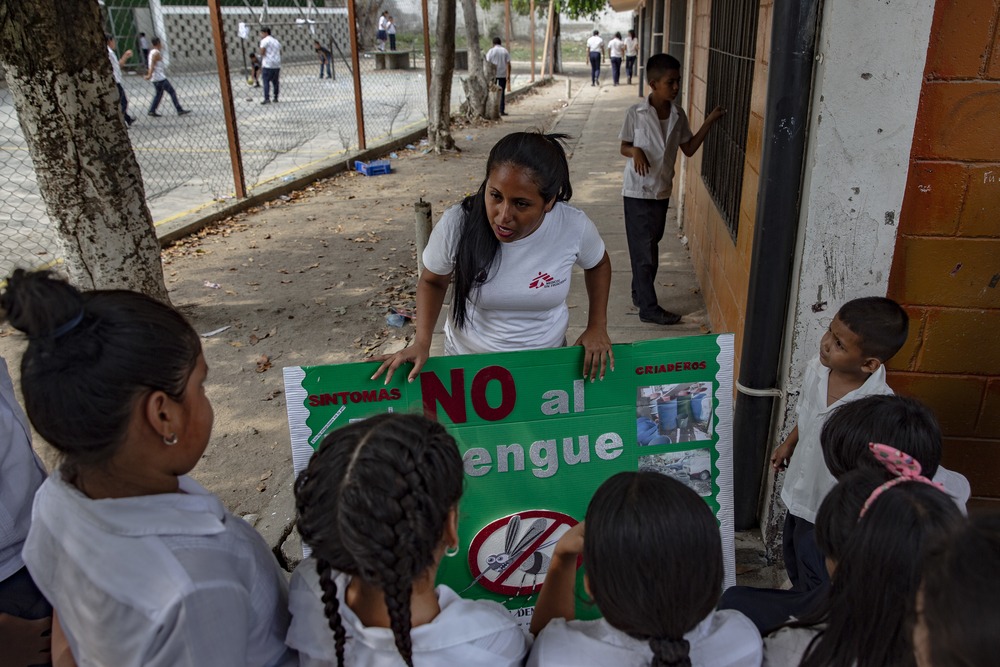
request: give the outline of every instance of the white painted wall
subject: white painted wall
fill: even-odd
[[[805,121],[809,134],[805,165],[794,291],[790,305],[791,323],[785,337],[782,384],[790,394],[779,416],[782,439],[794,426],[796,395],[806,363],[818,353],[819,339],[842,303],[861,296],[885,295],[906,179],[918,102],[935,0],[855,0],[824,3],[810,113],[808,119],[788,119],[789,128]],[[781,504],[770,487],[764,517]],[[765,534],[772,535],[775,516],[765,523]]]

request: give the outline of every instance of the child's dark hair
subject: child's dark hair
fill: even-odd
[[[497,36],[492,39],[492,44],[496,45],[500,45],[502,42],[501,38]]]
[[[670,71],[680,71],[681,67],[680,62],[674,57],[668,54],[660,53],[652,56],[647,60],[646,69],[647,81],[652,82],[664,77]]]
[[[161,40],[159,37],[153,36],[150,41],[152,46],[158,46],[161,44]]]
[[[1000,625],[1000,578],[996,575],[1000,567],[1000,513],[983,513],[970,519],[960,532],[932,545],[925,559],[922,572],[923,618],[928,631],[929,657],[932,665],[964,665],[975,666],[996,664],[1000,646],[997,630]]]
[[[869,450],[868,444],[873,442],[888,445],[910,455],[919,462],[924,476],[932,479],[939,467],[942,450],[942,435],[937,419],[929,408],[915,398],[893,395],[875,395],[848,402],[832,412],[824,423],[820,437],[824,461],[831,474],[838,479],[851,470],[865,467],[884,472],[884,467]]]
[[[354,577],[383,590],[397,649],[407,665],[412,665],[410,602],[413,582],[433,564],[451,511],[462,494],[463,466],[455,441],[441,425],[420,415],[384,414],[343,427],[328,435],[296,481],[295,490],[299,532],[316,559],[328,624],[334,634],[338,665],[344,665],[345,632],[340,616],[333,569]]]
[[[21,381],[26,411],[38,433],[62,454],[67,468],[99,465],[111,459],[125,438],[135,403],[150,392],[160,390],[176,401],[183,401],[185,387],[201,353],[200,339],[187,321],[175,309],[142,294],[123,290],[104,290],[82,293],[49,271],[29,272],[18,269],[9,277],[6,289],[0,297],[0,306],[8,323],[28,335],[28,345],[21,362]]]
[[[637,639],[648,641],[654,656],[652,666],[690,666],[689,644],[683,637],[712,611],[720,597],[723,575],[722,549],[718,525],[709,507],[695,492],[682,483],[657,473],[647,472],[621,472],[608,479],[596,491],[587,510],[584,543],[584,558],[590,593],[605,619],[615,628]]]
[[[927,544],[957,530],[964,521],[954,501],[939,489],[929,484],[912,481],[900,483],[881,494],[859,521],[861,509],[874,490],[886,481],[886,475],[873,470],[857,470],[846,474],[824,500],[817,515],[816,526],[817,545],[826,556],[836,562],[828,598],[817,612],[792,625],[798,627],[818,627],[819,633],[806,650],[800,667],[871,667],[887,665],[912,665],[912,642],[905,600],[910,600],[918,588],[922,554]]]
[[[907,339],[909,319],[905,310],[893,300],[883,297],[864,297],[849,301],[841,307],[836,316],[854,333],[861,339],[861,348],[864,355],[877,358],[884,363],[897,353]]]
[[[526,171],[537,187],[543,200],[569,201],[572,195],[567,157],[561,141],[568,137],[564,134],[545,134],[538,132],[515,132],[507,135],[495,144],[490,153],[486,168],[487,176],[476,193],[464,199],[462,203],[464,221],[457,247],[453,273],[454,291],[452,310],[453,321],[459,329],[464,329],[468,318],[467,301],[480,286],[488,280],[499,253],[500,243],[489,224],[485,202],[487,180],[496,168],[507,165]]]
[[[620,38],[622,37],[620,32],[615,32],[614,37],[618,39],[622,39]]]

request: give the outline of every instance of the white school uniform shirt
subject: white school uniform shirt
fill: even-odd
[[[92,500],[63,480],[60,470],[49,477],[36,494],[31,529],[22,554],[35,583],[57,610],[77,664],[83,666],[146,667],[262,667],[295,665],[295,655],[283,644],[288,625],[287,583],[266,543],[250,525],[227,512],[219,500],[187,476],[179,477],[179,492],[117,499]]]
[[[881,365],[870,375],[862,386],[846,394],[827,407],[829,371],[817,356],[808,363],[804,375],[797,407],[799,438],[786,470],[781,494],[781,498],[790,513],[809,522],[815,523],[816,514],[823,499],[836,484],[836,480],[827,468],[823,457],[819,434],[827,418],[832,411],[845,404],[871,395],[890,395],[894,393],[886,383],[885,367]]]
[[[46,475],[44,468],[31,446],[31,432],[27,418],[17,401],[5,358],[0,357],[0,581],[4,581],[24,567],[21,552],[30,527],[32,502],[37,489],[43,484]]]
[[[567,300],[574,264],[588,270],[597,265],[604,256],[605,246],[595,225],[583,212],[562,202],[557,202],[534,233],[529,236],[512,242],[499,244],[498,257],[491,268],[489,278],[470,294],[465,329],[457,329],[449,316],[445,325],[445,353],[449,355],[552,348],[563,346],[569,319]],[[450,275],[454,268],[457,248],[465,218],[460,204],[446,211],[433,230],[423,255],[424,266],[431,272],[441,275]]]
[[[496,66],[496,76],[499,78],[507,78],[507,67],[510,62],[510,55],[507,49],[500,45],[494,45],[487,53],[485,57],[486,61]]]
[[[113,77],[116,83],[121,84],[122,82],[122,76],[121,67],[117,56],[110,46],[107,47],[109,59],[111,63],[113,72]]]
[[[149,53],[147,65],[147,69],[152,71],[150,80],[153,82],[157,82],[166,80],[166,60],[159,49],[154,48]],[[153,66],[154,55],[160,55],[159,60]]]
[[[380,15],[378,21],[378,25],[377,30],[382,31],[387,30],[388,23],[388,19],[384,15]]]
[[[764,652],[763,663],[764,667],[790,667],[799,665],[808,648],[824,626],[795,628],[785,627],[774,632],[764,638]]]
[[[626,56],[630,57],[634,57],[638,55],[638,39],[630,36],[629,36],[624,39],[625,51]]]
[[[453,665],[465,667],[521,667],[530,646],[530,639],[505,608],[494,602],[461,599],[450,587],[442,585],[435,588],[441,611],[431,622],[411,629],[412,651],[414,667],[431,667]],[[328,624],[315,559],[303,560],[292,575],[289,602],[292,618],[286,642],[299,653],[300,667],[333,667],[337,665],[334,635]],[[341,621],[347,636],[345,647],[345,666],[400,667],[405,664],[398,652],[391,628],[366,627],[343,600],[350,581],[349,575],[334,572]]]
[[[614,38],[608,43],[609,57],[614,58],[622,58],[625,50],[625,44],[620,38]]]
[[[693,137],[685,111],[675,103],[671,103],[671,111],[669,117],[663,121],[659,119],[656,110],[646,99],[628,108],[619,137],[621,141],[626,141],[643,150],[649,163],[649,169],[643,177],[635,169],[633,159],[629,158],[624,169],[622,195],[626,197],[661,200],[669,198],[671,194],[677,151],[680,144],[688,141]]]
[[[387,34],[392,35],[397,34],[396,26],[393,20],[387,20],[386,26],[386,30]]]
[[[932,479],[932,481],[943,486],[946,493],[955,501],[963,515],[967,515],[967,503],[971,495],[971,487],[966,477],[959,473],[947,469],[940,465]]]
[[[261,59],[261,68],[276,69],[281,68],[281,46],[279,41],[271,35],[268,35],[261,40],[259,45],[261,49],[264,49],[263,55]]]
[[[587,41],[588,52],[601,52],[604,42],[604,41],[599,35],[592,35]]]
[[[526,667],[578,667],[582,665],[605,665],[617,667],[649,667],[653,657],[648,641],[638,640],[611,626],[606,620],[582,621],[558,618],[552,620],[537,637]],[[689,655],[693,667],[760,667],[762,659],[762,643],[759,631],[747,617],[735,610],[713,611],[684,637],[690,644]]]

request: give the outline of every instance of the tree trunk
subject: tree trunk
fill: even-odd
[[[495,77],[490,77],[484,72],[484,68],[490,68],[489,64],[484,61],[480,45],[480,36],[476,10],[477,0],[462,0],[463,11],[468,45],[469,76],[463,80],[463,85],[466,96],[466,114],[470,119],[483,118],[495,119],[499,117],[499,108],[498,103],[495,111],[488,107],[489,88]]]
[[[70,279],[82,289],[119,288],[139,291],[169,303],[162,273],[159,245],[145,200],[143,183],[120,110],[119,101],[103,36],[104,32],[97,1],[67,2],[60,0],[0,0],[0,56],[49,217],[56,223]]]
[[[455,60],[456,8],[456,2],[443,0],[438,3],[435,33],[436,41],[428,108],[428,142],[437,154],[455,148],[454,139],[451,133],[451,91]]]
[[[360,49],[365,50],[372,50],[376,45],[378,19],[384,8],[384,0],[355,0],[355,8],[357,29]]]
[[[558,5],[553,12],[553,72],[554,74],[563,73],[561,47],[561,35],[560,14],[558,10]]]

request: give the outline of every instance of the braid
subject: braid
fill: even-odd
[[[337,586],[332,575],[332,568],[329,563],[321,559],[316,559],[316,565],[320,580],[320,584],[323,591],[322,600],[324,604],[324,611],[330,628],[334,634],[335,640],[335,648],[338,667],[344,667],[344,649],[346,641],[346,633],[339,612],[339,604]]]
[[[654,638],[649,640],[649,645],[654,655],[651,667],[691,667],[692,663],[689,656],[690,645],[688,641],[683,638],[679,640]]]

